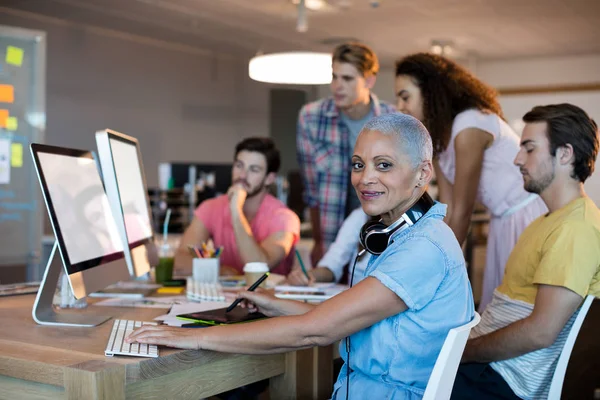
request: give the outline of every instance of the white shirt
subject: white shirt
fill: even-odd
[[[494,113],[485,113],[476,109],[469,109],[458,114],[454,119],[451,132],[451,136],[448,146],[438,157],[440,167],[444,175],[452,185],[455,181],[456,164],[455,141],[456,137],[467,128],[475,128],[485,131],[493,136],[493,141],[490,147],[484,151],[482,170],[477,191],[477,198],[494,216],[499,217],[510,211],[514,206],[519,206],[531,196],[523,187],[523,177],[513,162],[519,150],[520,138],[504,120]]]
[[[330,246],[323,258],[316,265],[320,267],[326,267],[331,270],[334,275],[335,282],[339,282],[342,277],[344,265],[349,264],[349,273],[351,274],[355,258],[358,252],[360,230],[367,221],[368,217],[361,208],[357,208],[349,214],[340,228],[334,241]],[[364,272],[370,257],[370,253],[366,252],[359,259],[356,264],[353,282],[355,284],[364,278]]]

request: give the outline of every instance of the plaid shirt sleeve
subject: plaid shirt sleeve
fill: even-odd
[[[318,206],[318,178],[313,157],[314,151],[314,146],[313,135],[310,128],[310,116],[305,107],[300,112],[297,127],[297,151],[298,161],[300,168],[304,186],[304,201],[310,208]]]

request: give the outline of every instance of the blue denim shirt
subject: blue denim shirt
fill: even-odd
[[[422,397],[436,360],[449,330],[467,323],[474,317],[474,306],[471,287],[467,275],[463,254],[453,232],[443,221],[446,211],[446,205],[437,203],[411,227],[395,233],[392,237],[393,243],[379,256],[372,257],[365,271],[365,277],[373,277],[399,296],[409,308],[405,311],[387,318],[350,336],[350,399],[418,399]],[[340,343],[340,353],[345,362],[334,388],[333,399],[346,399],[346,378],[348,364],[345,339]]]

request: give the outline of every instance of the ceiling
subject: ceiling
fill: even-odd
[[[321,11],[308,11],[308,32],[296,32],[297,9],[290,0],[4,0],[1,2],[16,12],[30,12],[67,20],[80,24],[112,29],[178,43],[221,53],[249,56],[259,51],[266,52],[286,50],[313,50],[328,51],[339,42],[351,38],[359,40],[372,46],[378,54],[383,65],[391,65],[398,56],[412,52],[428,50],[433,39],[454,42],[454,55],[460,58],[503,59],[527,57],[600,53],[600,0],[324,0],[327,4]]]

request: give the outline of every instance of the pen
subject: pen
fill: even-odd
[[[295,252],[299,262],[302,270],[306,277],[310,280],[310,278],[306,269],[303,262],[298,250],[296,249],[295,248]]]
[[[248,291],[254,291],[270,274],[271,273],[267,272],[257,280],[253,285],[249,287]],[[226,310],[226,312],[229,312],[233,310],[243,299],[241,298],[237,298]]]

